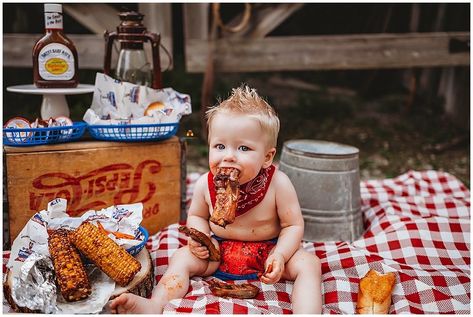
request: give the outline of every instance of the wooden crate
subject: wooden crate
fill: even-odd
[[[144,207],[142,224],[149,232],[151,236],[163,227],[180,220],[183,181],[185,174],[183,170],[183,147],[177,136],[167,140],[158,142],[132,143],[88,141],[22,148],[4,146],[4,157],[7,187],[10,239],[11,243],[33,214],[46,208],[48,202],[55,198],[60,197],[68,200],[68,215],[77,216],[91,209],[98,210],[112,205],[142,202]]]

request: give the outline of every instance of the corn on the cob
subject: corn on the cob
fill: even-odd
[[[124,249],[102,232],[94,225],[88,222],[84,222],[75,230],[71,234],[71,242],[89,259],[106,274],[116,282],[119,286],[126,286],[141,269],[141,264]]]
[[[48,242],[49,251],[53,262],[57,283],[62,295],[66,301],[77,301],[88,297],[91,293],[91,289],[88,277],[78,251],[70,242],[68,236],[69,230],[59,229],[48,231],[49,235]]]

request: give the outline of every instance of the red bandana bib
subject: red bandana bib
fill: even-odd
[[[261,169],[259,173],[255,178],[248,182],[244,184],[240,185],[240,196],[237,205],[236,216],[239,216],[245,213],[254,207],[262,201],[268,189],[273,175],[276,169],[274,165],[267,168]],[[214,175],[209,170],[208,177],[208,184],[212,206],[215,207],[216,199],[216,193],[215,186],[213,181]]]

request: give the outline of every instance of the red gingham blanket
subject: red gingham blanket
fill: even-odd
[[[361,183],[362,211],[364,215],[366,232],[354,243],[340,242],[320,243],[302,242],[302,247],[320,257],[322,264],[323,313],[342,314],[354,314],[357,298],[359,281],[371,268],[383,273],[391,271],[396,273],[396,284],[393,292],[390,313],[470,314],[470,194],[468,189],[451,174],[433,171],[419,172],[411,171],[393,179],[366,181]],[[268,285],[255,281],[250,281],[262,290],[255,299],[245,300],[220,298],[212,295],[207,282],[210,278],[193,277],[186,298],[170,301],[165,308],[165,313],[230,314],[280,314],[291,313],[290,295],[292,291],[292,282],[280,282],[273,285]],[[187,238],[177,230],[179,224],[172,224],[150,238],[147,245],[155,265],[156,283],[161,278],[167,267],[169,257],[179,248],[186,244]],[[9,256],[9,252],[3,252],[3,272]],[[195,176],[188,179],[188,194],[192,189]],[[4,312],[8,311],[4,304]]]

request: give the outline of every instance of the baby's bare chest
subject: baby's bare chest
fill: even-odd
[[[212,231],[217,235],[223,238],[250,241],[257,241],[270,239],[278,236],[281,228],[277,211],[275,198],[269,190],[268,192],[261,202],[243,214],[236,217],[234,222],[224,228],[218,226],[210,223]]]

